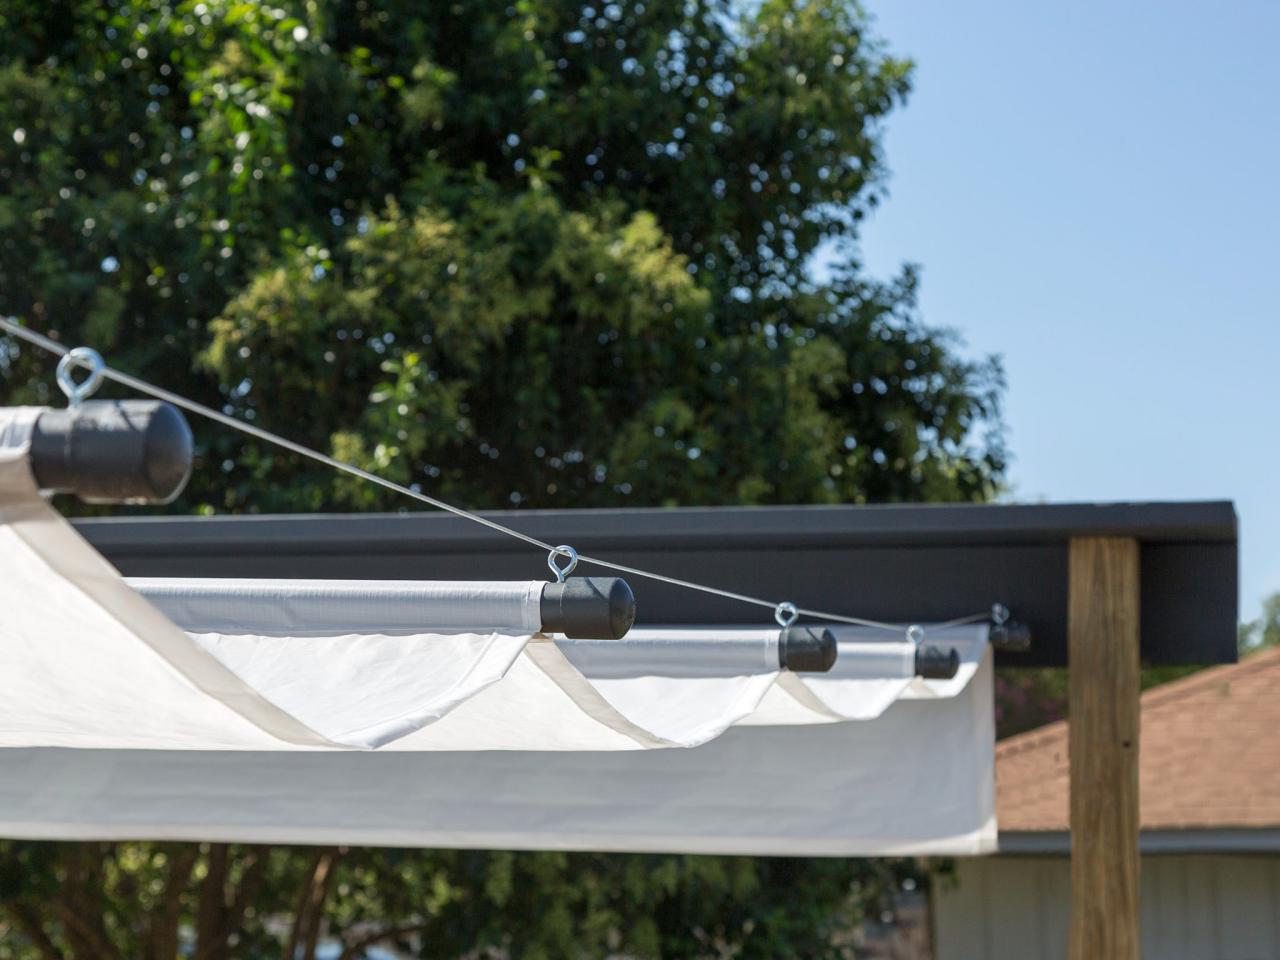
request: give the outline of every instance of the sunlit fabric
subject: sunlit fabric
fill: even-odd
[[[575,849],[837,854],[984,851],[993,839],[990,665],[985,626],[926,629],[929,642],[958,649],[962,669],[952,681],[915,678],[913,644],[893,633],[839,627],[837,665],[826,675],[779,670],[777,628],[639,628],[620,641],[569,640],[538,633],[540,582],[462,584],[337,581],[126,581],[38,495],[25,455],[29,424],[18,411],[0,425],[0,836],[137,837]]]

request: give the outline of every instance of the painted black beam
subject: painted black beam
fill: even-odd
[[[745,593],[831,611],[886,620],[941,620],[983,611],[999,601],[1032,630],[1031,650],[999,655],[1006,665],[1066,665],[1067,542],[1077,536],[1131,536],[1141,543],[1143,659],[1152,664],[1223,663],[1235,660],[1237,609],[1237,527],[1233,505],[1227,502],[1114,504],[712,508],[510,512],[490,515],[544,541],[571,544],[581,552]],[[78,529],[125,574],[134,576],[291,577],[398,579],[525,579],[546,577],[545,556],[526,545],[449,515],[415,513],[402,515],[335,515],[81,520]],[[773,622],[768,610],[628,576],[637,599],[637,625]],[[603,574],[584,563],[578,573]]]

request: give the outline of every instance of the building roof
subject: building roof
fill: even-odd
[[[1257,653],[1240,663],[1201,671],[1189,677],[1147,690],[1141,697],[1140,774],[1140,820],[1142,831],[1252,830],[1280,828],[1280,648]],[[997,819],[1002,833],[1059,832],[1068,830],[1068,723],[1060,721],[1002,741],[997,747]]]

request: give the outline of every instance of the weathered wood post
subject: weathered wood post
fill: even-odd
[[[1071,539],[1069,551],[1069,744],[1072,901],[1069,941],[1069,960],[1138,960],[1140,954],[1139,849],[1139,544],[1130,538],[1087,537]]]

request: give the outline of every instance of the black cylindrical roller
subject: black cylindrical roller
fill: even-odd
[[[837,639],[830,630],[824,630],[820,633],[811,628],[793,626],[782,629],[779,640],[779,667],[794,672],[827,672],[833,667],[837,659]]]
[[[926,679],[948,680],[956,677],[960,664],[960,656],[955,648],[940,648],[932,645],[918,647],[915,656],[915,672],[917,676]]]
[[[633,625],[636,614],[636,604],[633,592],[625,580],[611,577],[570,577],[562,583],[549,583],[544,588],[540,605],[543,632],[562,634],[571,639],[622,639]]]
[[[71,493],[87,503],[169,503],[181,493],[192,471],[193,438],[186,420],[172,404],[153,400],[89,401],[76,408],[44,410],[35,422],[31,440],[30,459],[36,482],[42,490]]]
[[[1013,652],[1024,652],[1030,649],[1031,643],[1031,632],[1028,624],[1016,622],[1009,622],[1002,624],[992,625],[989,632],[989,643],[998,650]]]

